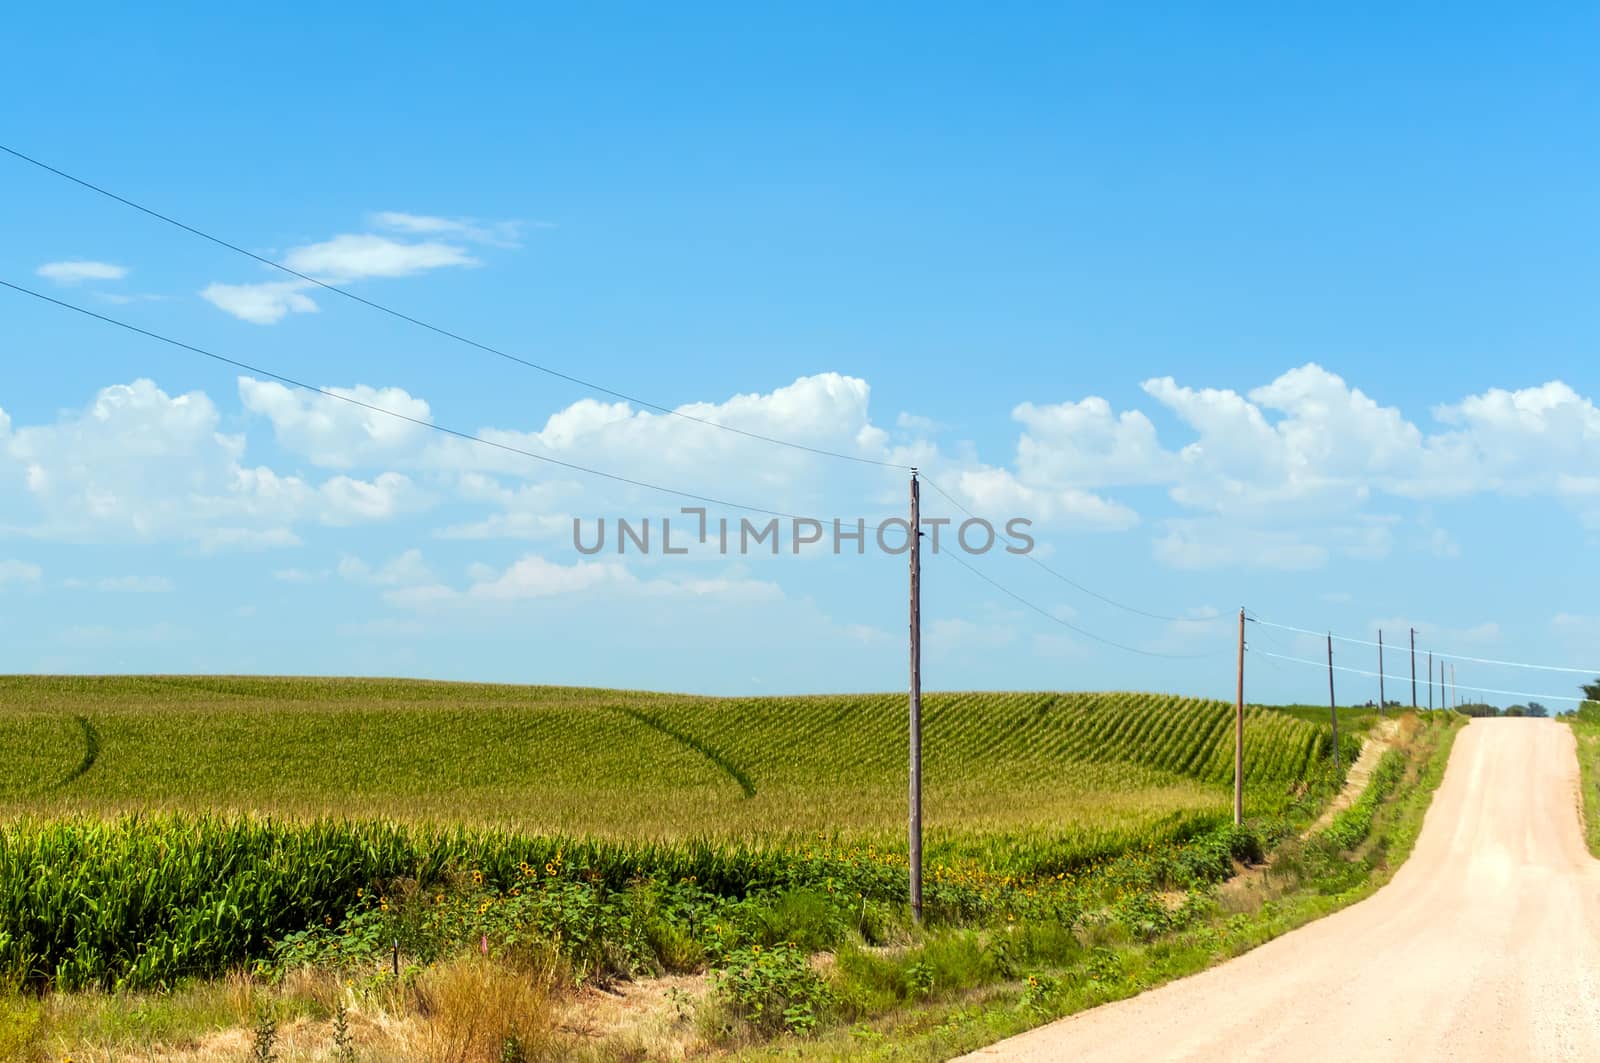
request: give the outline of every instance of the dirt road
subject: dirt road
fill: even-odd
[[[1389,885],[1367,900],[1267,944],[1229,963],[1121,1002],[1096,1008],[982,1050],[966,1059],[1021,1061],[1295,1060],[1299,1063],[1393,1060],[1422,1061],[1600,1060],[1600,867],[1585,849],[1580,823],[1574,741],[1568,726],[1544,719],[1475,720],[1459,737],[1413,853]]]

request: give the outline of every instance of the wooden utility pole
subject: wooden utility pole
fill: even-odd
[[[1244,677],[1245,655],[1245,609],[1241,607],[1239,617],[1239,630],[1234,763],[1234,797],[1233,820],[1235,825],[1242,825],[1243,799],[1244,743]]]
[[[1380,684],[1380,695],[1379,710],[1381,716],[1386,708],[1386,701],[1384,689],[1384,664],[1383,639],[1381,628],[1378,633],[1379,676]]]
[[[910,484],[910,528],[909,532],[910,580],[909,648],[910,652],[909,735],[909,836],[908,843],[909,895],[914,920],[921,924],[923,909],[922,853],[921,719],[920,638],[920,516],[917,471],[913,467]]]
[[[1416,677],[1415,630],[1413,626],[1410,630],[1411,683],[1412,691],[1412,705],[1414,710],[1418,708],[1417,687]]]
[[[1433,655],[1431,651],[1428,654],[1428,671],[1429,693],[1429,708],[1431,712],[1434,708],[1434,678]]]
[[[1334,764],[1337,773],[1340,766],[1340,758],[1337,719],[1337,708],[1334,690],[1333,653],[1332,636],[1330,631],[1327,641],[1329,689],[1330,693],[1330,712],[1332,724]]]

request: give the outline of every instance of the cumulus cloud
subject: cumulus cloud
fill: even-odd
[[[620,585],[637,583],[636,579],[621,563],[612,561],[579,561],[566,566],[535,555],[529,555],[517,561],[497,576],[472,584],[469,593],[475,597],[489,599],[517,599],[550,597],[586,591],[605,584]]]
[[[434,241],[406,243],[375,234],[342,234],[323,242],[291,248],[283,263],[296,271],[333,283],[341,283],[376,277],[397,278],[444,267],[480,265],[479,261],[460,246]]]
[[[366,481],[339,475],[319,484],[244,461],[245,437],[220,431],[221,415],[209,397],[199,391],[173,396],[144,379],[102,389],[84,410],[43,425],[16,426],[0,438],[0,484],[14,476],[23,486],[22,504],[13,508],[14,520],[25,520],[31,508],[33,523],[13,527],[29,534],[86,541],[120,538],[192,540],[206,550],[282,547],[299,543],[292,525],[309,521],[332,525],[382,519],[428,505],[431,500],[403,474],[388,472]]]
[[[126,267],[110,263],[90,260],[67,260],[43,264],[37,268],[36,275],[64,286],[69,286],[92,280],[118,280],[124,278],[129,272]]]
[[[629,403],[581,399],[547,417],[536,428],[492,427],[477,429],[476,436],[499,446],[692,491],[761,504],[781,503],[803,512],[818,504],[823,468],[830,468],[830,484],[848,481],[880,492],[886,479],[871,467],[851,468],[804,451],[777,448],[749,436],[718,430],[713,424],[731,425],[744,432],[786,439],[808,446],[881,460],[898,460],[903,452],[888,446],[885,433],[871,422],[868,410],[869,389],[865,381],[832,372],[798,379],[771,392],[734,395],[725,401],[692,403],[677,407],[686,417],[638,409]],[[425,468],[457,475],[470,473],[500,481],[560,482],[579,485],[587,508],[635,498],[637,493],[507,451],[499,451],[461,439],[433,439],[418,460]],[[515,530],[528,531],[527,516],[520,518]],[[479,527],[469,534],[488,534],[492,529]]]
[[[245,321],[256,324],[274,324],[290,313],[313,313],[319,310],[317,304],[303,292],[312,285],[304,281],[290,280],[245,284],[212,283],[200,292],[201,296],[216,307]]]
[[[507,247],[517,247],[523,223],[514,221],[484,223],[472,218],[456,218],[414,214],[403,212],[385,211],[373,213],[371,220],[375,226],[409,234],[452,237],[469,241]],[[535,223],[536,228],[550,228],[549,223]]]
[[[321,467],[347,469],[359,464],[382,461],[414,451],[428,428],[407,420],[431,422],[429,404],[396,387],[375,388],[360,384],[352,388],[328,387],[324,395],[242,375],[236,383],[244,408],[269,419],[279,445]],[[359,405],[332,396],[336,395],[354,399]]]
[[[969,509],[980,514],[1004,516],[1007,520],[1014,515],[1075,529],[1101,531],[1122,531],[1139,524],[1138,514],[1126,506],[1072,486],[1034,486],[1024,482],[1009,470],[997,468],[979,468],[960,472],[953,481],[954,490],[965,499]]]
[[[406,573],[412,578],[384,592],[383,597],[390,606],[422,610],[444,607],[518,602],[568,596],[615,599],[642,598],[754,602],[782,600],[783,592],[775,583],[753,579],[737,573],[709,577],[696,573],[673,574],[646,579],[640,577],[619,560],[577,560],[571,563],[556,562],[538,554],[527,554],[501,569],[479,563],[471,567],[468,583],[460,589],[434,579],[431,573],[420,569]],[[359,565],[353,565],[347,578],[382,585],[380,574]]]
[[[296,272],[326,284],[341,285],[373,278],[403,278],[442,268],[479,266],[481,261],[460,244],[438,239],[403,240],[371,233],[341,233],[323,241],[291,247],[283,256],[283,264]],[[260,282],[210,284],[199,294],[214,306],[242,320],[259,325],[275,324],[289,314],[317,312],[319,306],[309,293],[318,286],[311,281],[281,276]],[[465,219],[384,212],[371,217],[375,225],[402,233],[445,237],[503,246],[515,246],[518,229],[514,223],[498,223],[487,226]]]
[[[1013,410],[1012,416],[1026,428],[1017,446],[1017,471],[1019,478],[1028,483],[1054,483],[1082,487],[1160,483],[1171,479],[1177,469],[1174,456],[1161,448],[1154,424],[1140,411],[1127,411],[1116,415],[1105,399],[1092,396],[1081,401],[1041,406],[1023,402]]]

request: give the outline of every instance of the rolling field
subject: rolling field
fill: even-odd
[[[906,698],[900,694],[726,699],[597,690],[370,680],[183,678],[17,678],[0,679],[0,815],[108,814],[162,810],[372,818],[623,840],[756,840],[816,834],[898,838],[904,827]],[[989,694],[928,694],[924,712],[926,818],[935,841],[1025,835],[1112,845],[1226,811],[1232,758],[1232,707],[1220,702],[1141,694]],[[1247,773],[1251,806],[1271,808],[1327,754],[1327,728],[1254,707],[1247,728]]]
[[[376,680],[124,677],[0,679],[0,985],[0,990],[166,992],[232,974],[270,996],[288,975],[333,980],[370,1012],[413,1023],[425,1005],[394,994],[390,962],[406,964],[405,986],[423,986],[461,957],[494,956],[507,986],[534,974],[555,1000],[576,985],[664,972],[711,972],[711,994],[745,1037],[806,1030],[819,1018],[886,1014],[903,998],[871,987],[873,963],[822,988],[805,955],[826,949],[943,940],[967,959],[909,957],[893,976],[971,985],[1016,977],[1014,963],[1074,963],[1090,942],[1149,942],[1205,920],[1216,884],[1310,818],[1337,786],[1327,725],[1263,707],[1247,710],[1247,826],[1230,825],[1234,709],[1222,702],[1149,694],[951,693],[925,697],[926,923],[914,923],[907,906],[904,694],[734,699],[600,690]],[[44,1017],[29,1044],[76,1052],[86,1045],[154,1046],[156,1041],[51,1032]],[[743,970],[766,990],[747,1000],[726,979]],[[989,951],[985,935],[1019,933],[1017,953]],[[497,1059],[499,1040],[469,1058]],[[1348,764],[1359,739],[1343,735]],[[0,1011],[24,999],[0,993]],[[311,1012],[331,1022],[326,999]]]

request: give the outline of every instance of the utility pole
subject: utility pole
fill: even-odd
[[[1327,640],[1329,688],[1330,694],[1330,712],[1332,724],[1334,764],[1337,773],[1340,766],[1340,760],[1337,718],[1337,708],[1334,690],[1333,651],[1332,637],[1330,632]]]
[[[1434,708],[1434,678],[1433,655],[1432,651],[1429,651],[1428,656],[1429,707],[1431,713]]]
[[[910,649],[909,738],[909,833],[908,856],[910,905],[915,922],[921,924],[923,911],[922,852],[921,721],[920,631],[920,528],[919,489],[917,471],[914,467],[911,471],[910,490],[909,570],[910,584],[909,645]]]
[[[1239,631],[1234,763],[1234,799],[1233,820],[1235,825],[1242,825],[1243,800],[1244,722],[1245,611],[1241,606],[1239,618]]]
[[[1384,690],[1384,667],[1383,636],[1380,628],[1378,643],[1379,666],[1380,696],[1379,708],[1380,716],[1384,713],[1386,702]]]
[[[1410,631],[1411,682],[1412,692],[1412,705],[1414,710],[1418,708],[1417,687],[1416,675],[1415,632],[1414,626]]]

